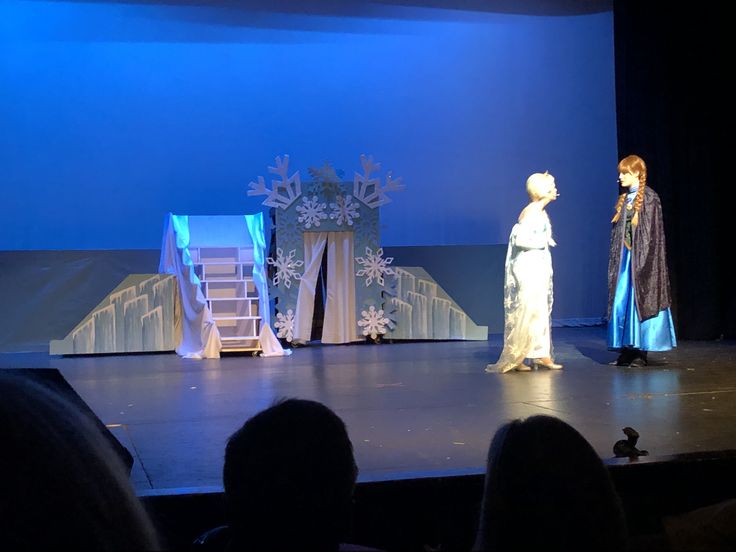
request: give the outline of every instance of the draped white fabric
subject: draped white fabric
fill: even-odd
[[[185,358],[219,358],[222,346],[219,332],[201,288],[201,283],[195,272],[189,249],[190,243],[190,222],[188,216],[168,214],[163,240],[159,272],[175,274],[179,285],[183,316],[176,319],[177,331],[181,329],[182,340],[175,351]],[[258,306],[261,319],[259,343],[263,356],[280,356],[291,354],[291,350],[284,350],[270,327],[270,309],[268,287],[265,266],[266,248],[264,226],[262,212],[252,215],[244,215],[246,226],[253,248],[253,266],[252,277],[258,292],[259,299]]]
[[[250,237],[253,244],[253,255],[254,261],[252,275],[259,297],[258,308],[261,321],[259,339],[259,345],[261,349],[261,355],[266,357],[290,355],[290,350],[284,350],[278,339],[274,334],[270,326],[270,304],[268,290],[268,284],[266,272],[266,249],[264,225],[262,212],[252,215],[244,215]]]
[[[354,342],[358,340],[357,331],[357,321],[355,313],[355,286],[353,244],[353,232],[329,232],[327,247],[327,295],[323,328],[322,343],[334,344]]]
[[[543,210],[528,212],[523,220],[514,226],[510,235],[505,267],[504,306],[505,314],[504,347],[497,364],[488,366],[496,371],[503,372],[511,370],[528,358],[540,358],[551,357],[550,323],[553,299],[552,264],[549,247],[554,245],[551,226],[547,213]]]
[[[262,323],[259,338],[259,342],[261,349],[261,356],[266,357],[287,356],[292,353],[291,349],[284,349],[269,324]]]
[[[177,278],[184,318],[175,320],[177,333],[181,327],[182,340],[175,350],[183,358],[219,358],[221,347],[220,334],[201,290],[201,283],[195,272],[188,248],[190,242],[188,216],[175,216],[170,213],[167,218],[163,240],[159,268],[159,273],[173,274]]]
[[[245,215],[245,219],[247,227],[253,247],[253,256],[254,260],[252,274],[255,286],[258,291],[259,299],[258,309],[263,325],[270,325],[270,310],[268,288],[268,283],[266,273],[266,256],[265,252],[266,248],[264,226],[262,213],[258,213],[253,215]]]
[[[309,341],[311,336],[315,294],[317,280],[321,266],[322,258],[327,242],[327,232],[305,232],[303,236],[304,244],[304,269],[300,282],[295,315],[294,336],[293,340],[298,343],[305,343]]]
[[[295,317],[294,341],[304,343],[310,340],[314,310],[315,290],[324,252],[327,248],[327,295],[323,328],[322,342],[331,344],[346,343],[357,340],[357,320],[355,316],[355,287],[353,245],[353,232],[305,232],[303,236],[304,242],[304,270],[300,282]]]

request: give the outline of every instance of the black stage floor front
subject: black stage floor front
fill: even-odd
[[[605,460],[612,457],[612,443],[624,437],[621,428],[632,425],[641,435],[639,446],[650,451],[653,458],[691,452],[736,449],[736,342],[682,342],[674,352],[651,354],[649,368],[621,368],[607,365],[616,355],[606,350],[604,328],[590,328],[554,328],[553,337],[558,361],[565,364],[564,370],[501,374],[484,374],[485,363],[498,359],[502,336],[495,335],[485,342],[426,342],[339,346],[312,346],[296,349],[290,357],[266,358],[230,355],[218,360],[184,360],[173,354],[132,355],[58,358],[38,353],[0,354],[0,368],[56,368],[135,458],[132,479],[140,493],[198,488],[213,490],[220,487],[224,447],[227,437],[249,417],[281,396],[315,399],[333,408],[345,420],[354,445],[362,482],[483,472],[489,438],[504,420],[542,413],[560,417],[578,429]]]

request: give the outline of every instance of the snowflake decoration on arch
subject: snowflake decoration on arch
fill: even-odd
[[[308,184],[307,193],[314,195],[334,195],[340,192],[340,184],[344,176],[344,171],[334,169],[327,160],[321,168],[311,167],[308,169],[310,176],[314,179]]]
[[[267,264],[276,267],[276,273],[272,280],[274,286],[278,286],[282,281],[287,288],[291,288],[291,279],[300,280],[302,276],[295,270],[304,265],[304,260],[295,260],[296,250],[292,249],[286,257],[281,248],[277,248],[277,258],[267,257]]]
[[[353,188],[353,195],[360,201],[372,209],[388,203],[392,201],[387,193],[394,191],[401,191],[405,189],[401,177],[393,179],[390,170],[386,176],[386,182],[385,186],[381,186],[380,178],[371,178],[370,175],[374,172],[380,170],[381,163],[374,163],[372,156],[368,157],[362,154],[361,158],[364,174],[354,173]]]
[[[319,203],[319,199],[316,195],[311,198],[305,197],[302,198],[303,205],[297,205],[296,209],[300,214],[298,218],[298,222],[303,222],[306,229],[313,227],[311,226],[320,227],[320,220],[327,219],[328,215],[324,211],[326,207],[326,203]]]
[[[396,275],[395,271],[388,265],[394,261],[392,257],[383,258],[383,248],[378,249],[375,254],[370,247],[366,247],[366,257],[356,257],[355,261],[364,267],[355,273],[357,277],[365,276],[366,280],[365,284],[367,288],[372,282],[375,279],[380,286],[384,286],[384,275]]]
[[[249,185],[250,189],[247,193],[248,196],[268,195],[262,204],[268,206],[286,209],[301,195],[301,183],[299,170],[290,177],[288,175],[289,156],[285,154],[283,159],[279,156],[275,157],[276,167],[268,167],[268,171],[281,177],[281,181],[275,180],[271,181],[271,189],[267,188],[263,176],[258,176],[257,182],[250,181]]]
[[[330,219],[336,219],[336,224],[341,227],[344,222],[349,226],[353,226],[353,219],[360,218],[359,205],[357,202],[353,202],[353,199],[351,195],[337,195],[335,203],[330,203],[330,207],[333,211],[329,214]]]
[[[273,324],[278,330],[277,337],[281,338],[285,338],[287,342],[292,342],[294,334],[295,321],[294,316],[294,312],[292,309],[288,309],[285,315],[281,313],[277,313],[277,321]]]
[[[361,314],[363,318],[356,323],[363,328],[362,332],[364,336],[371,336],[371,338],[375,340],[379,334],[384,335],[387,331],[387,326],[390,322],[389,319],[384,316],[384,312],[382,309],[376,310],[374,306],[370,306],[368,311],[363,310]]]

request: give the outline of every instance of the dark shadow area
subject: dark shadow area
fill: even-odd
[[[616,352],[607,350],[605,348],[589,346],[578,346],[576,347],[580,354],[596,363],[606,365],[613,361],[615,361],[618,355]]]
[[[479,475],[401,480],[358,484],[355,496],[355,513],[351,541],[381,548],[391,551],[418,552],[427,550],[426,546],[442,546],[441,550],[469,550],[474,540],[485,476]],[[651,537],[662,536],[664,518],[736,497],[736,450],[664,457],[649,457],[635,461],[616,459],[604,461],[622,502],[631,539],[636,542],[646,541]],[[153,516],[172,549],[183,550],[203,531],[222,524],[224,517],[223,495],[219,492],[152,494],[141,497],[147,509]]]
[[[297,0],[215,0],[211,1],[195,0],[100,0],[70,0],[74,3],[89,4],[122,4],[154,6],[174,6],[220,8],[242,11],[263,11],[312,15],[343,16],[376,16],[376,11],[382,6],[400,8],[425,8],[455,11],[466,11],[541,16],[572,16],[604,12],[612,9],[613,0],[526,0],[521,2],[514,0],[417,0],[413,1],[401,0],[312,0],[308,2]]]
[[[664,10],[660,4],[624,0],[614,2],[614,30],[618,145],[620,157],[634,153],[648,160],[648,182],[661,198],[673,300],[672,310],[680,339],[716,339],[736,336],[736,295],[731,292],[732,280],[726,251],[730,250],[733,233],[729,201],[724,201],[721,183],[729,180],[731,156],[726,150],[734,107],[726,81],[728,72],[723,70],[730,62],[727,22],[723,4],[706,2],[695,10],[684,3]]]

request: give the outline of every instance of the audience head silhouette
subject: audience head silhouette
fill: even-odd
[[[352,446],[344,423],[331,409],[317,402],[292,398],[280,401],[246,421],[229,439],[225,452],[224,483],[228,522],[232,531],[231,550],[337,550],[340,542],[345,539],[349,528],[353,493],[357,475]]]
[[[154,528],[130,485],[125,467],[109,442],[89,417],[51,388],[20,375],[4,373],[0,370],[0,439],[3,448],[0,457],[0,543],[5,550],[150,550],[159,548]]]
[[[539,415],[523,420],[517,419],[500,427],[490,444],[481,516],[475,550],[510,551],[514,550],[617,551],[626,549],[626,533],[623,511],[606,468],[597,454],[581,434],[565,422],[553,417]]]

